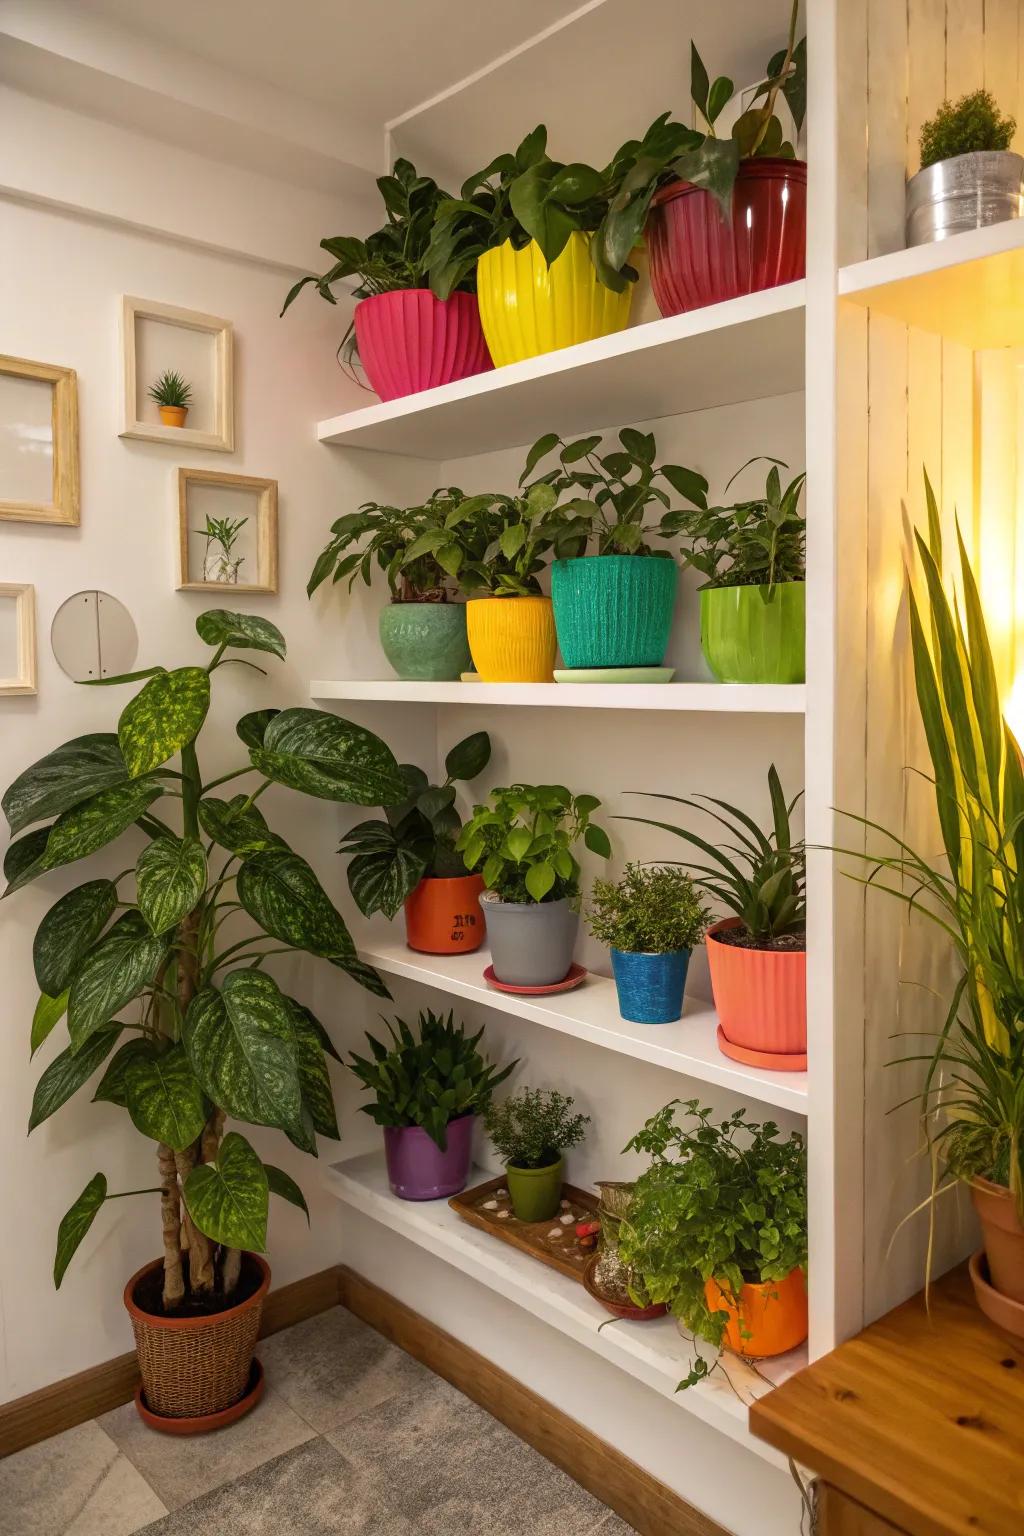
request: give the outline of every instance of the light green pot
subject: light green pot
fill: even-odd
[[[466,609],[463,603],[392,603],[380,611],[379,636],[386,657],[400,679],[416,681],[458,680],[462,672],[469,669],[471,662],[466,630]]]
[[[796,684],[805,681],[805,582],[777,583],[773,590],[766,585],[710,588],[700,591],[701,642],[704,655],[715,678],[722,683]]]
[[[531,1169],[505,1165],[509,1191],[515,1216],[522,1221],[531,1222],[548,1221],[559,1211],[564,1171],[564,1159],[560,1157],[557,1161],[543,1168]]]

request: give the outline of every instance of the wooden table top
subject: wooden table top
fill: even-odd
[[[750,1410],[751,1431],[912,1536],[1024,1536],[1024,1349],[993,1330],[976,1307],[966,1265],[952,1271],[931,1288],[930,1316],[919,1294],[755,1403]]]

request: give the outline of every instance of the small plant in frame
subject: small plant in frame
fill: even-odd
[[[192,386],[179,372],[172,370],[165,370],[148,390],[149,397],[157,404],[163,424],[168,426],[183,427],[192,399]]]
[[[236,519],[211,517],[207,515],[205,528],[192,531],[206,540],[203,559],[203,581],[230,584],[238,584],[240,566],[244,561],[244,555],[233,555],[233,549],[242,529],[249,522],[247,517]]]

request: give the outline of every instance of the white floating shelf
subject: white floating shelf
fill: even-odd
[[[423,392],[340,415],[318,424],[317,436],[323,442],[441,461],[529,443],[546,431],[557,430],[562,436],[801,390],[804,384],[804,281],[798,281],[666,319],[654,321]],[[771,358],[771,366],[751,366],[754,358]]]
[[[806,1348],[758,1365],[758,1374],[736,1357],[725,1357],[722,1368],[686,1392],[676,1394],[677,1383],[687,1375],[695,1349],[670,1318],[644,1323],[618,1321],[598,1332],[610,1315],[586,1293],[582,1285],[466,1223],[444,1201],[414,1202],[398,1200],[389,1191],[383,1153],[376,1153],[321,1167],[324,1185],[342,1201],[493,1290],[673,1402],[773,1464],[785,1466],[785,1458],[748,1433],[747,1405],[808,1363]],[[470,1183],[480,1182],[494,1175],[475,1168]]]
[[[602,683],[586,684],[415,682],[392,680],[315,680],[310,683],[310,696],[316,703],[330,701],[494,705],[703,712],[707,713],[800,714],[805,713],[805,685],[687,683],[649,684]]]
[[[664,1025],[635,1024],[620,1017],[614,980],[592,974],[575,990],[543,997],[529,997],[502,992],[488,986],[482,973],[490,958],[486,950],[464,955],[435,956],[418,953],[395,939],[360,943],[359,957],[381,971],[530,1021],[630,1057],[664,1067],[699,1081],[724,1087],[750,1099],[801,1114],[807,1114],[807,1073],[772,1072],[733,1061],[719,1051],[716,1036],[718,1020],[713,1008],[698,1000],[688,999],[682,1020]]]
[[[891,253],[841,268],[839,275],[839,296],[973,348],[1018,346],[1024,343],[1024,218],[954,235],[948,239]]]

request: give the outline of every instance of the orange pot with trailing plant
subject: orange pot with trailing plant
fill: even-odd
[[[734,1353],[750,1358],[768,1358],[786,1353],[802,1344],[808,1335],[808,1302],[805,1272],[797,1267],[779,1281],[744,1282],[736,1295],[730,1288],[723,1288],[714,1277],[706,1282],[704,1296],[710,1314],[724,1312],[727,1316],[723,1338],[724,1345]]]

